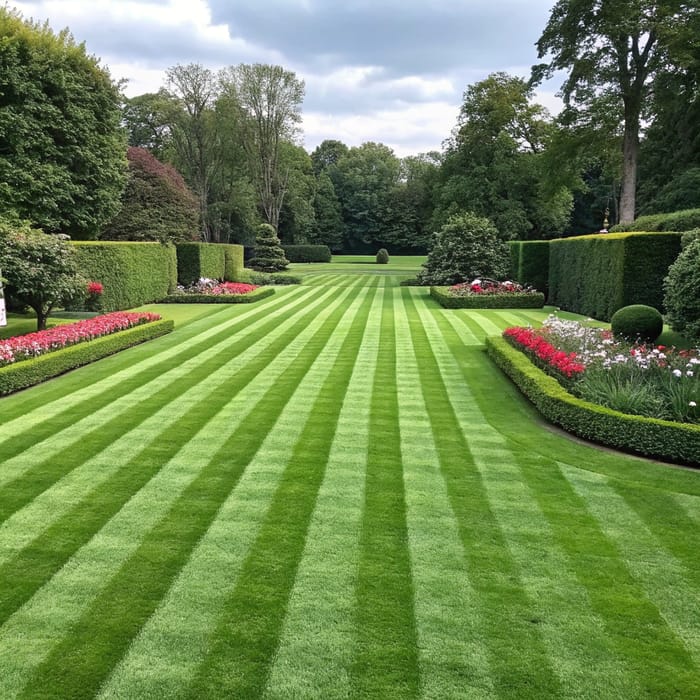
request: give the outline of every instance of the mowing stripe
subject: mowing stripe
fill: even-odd
[[[336,358],[296,444],[256,540],[238,578],[234,589],[221,612],[221,619],[212,638],[210,649],[189,689],[191,697],[211,697],[215,695],[234,697],[252,697],[260,695],[265,684],[279,641],[288,601],[302,554],[318,491],[322,482],[337,423],[371,306],[371,296],[356,313],[348,334],[338,348]]]
[[[433,317],[423,313],[424,307],[409,294],[406,301],[413,344],[421,360],[419,367],[420,380],[444,479],[463,545],[472,586],[479,595],[484,629],[480,631],[490,660],[493,682],[497,692],[503,695],[529,695],[533,697],[551,697],[560,693],[561,687],[550,662],[537,612],[538,603],[526,589],[525,573],[514,558],[503,524],[497,516],[497,508],[487,475],[479,468],[479,444],[490,435],[484,417],[468,395],[463,379],[443,366],[442,340],[429,325]],[[490,468],[499,469],[496,462]]]
[[[50,687],[49,697],[92,697],[122,655],[133,637],[153,611],[196,543],[209,526],[213,518],[275,422],[282,408],[313,363],[317,355],[347,310],[341,305],[314,335],[303,352],[296,355],[290,367],[260,401],[255,412],[250,412],[243,420],[239,428],[185,489],[163,519],[145,535],[135,551],[81,617],[69,637],[60,642],[41,664],[22,695],[30,698]],[[114,609],[124,611],[121,616],[114,617]],[[68,665],[71,674],[64,672]],[[139,604],[130,603],[135,598]]]
[[[398,399],[396,391],[396,354],[394,324],[394,300],[400,292],[393,288],[385,296],[376,371],[373,383],[364,507],[361,530],[361,548],[355,597],[357,608],[357,644],[352,669],[353,694],[358,697],[405,698],[418,697],[420,682],[411,572],[407,538],[406,513],[398,420]]]
[[[312,697],[347,697],[350,693],[349,671],[352,661],[352,645],[354,637],[354,611],[353,598],[359,552],[358,536],[362,513],[371,392],[376,366],[383,295],[377,294],[371,310],[338,421],[338,426],[330,451],[325,475],[290,599],[279,648],[264,697],[269,698]]]
[[[429,698],[496,697],[491,678],[486,646],[481,634],[485,627],[478,597],[469,582],[469,574],[457,524],[441,472],[439,457],[422,391],[415,390],[422,385],[404,303],[396,303],[397,387],[399,397],[399,421],[406,490],[408,534],[416,599],[415,603],[423,696]]]

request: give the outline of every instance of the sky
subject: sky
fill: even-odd
[[[305,83],[303,114],[303,145],[310,151],[325,139],[339,139],[351,147],[370,140],[387,144],[400,157],[439,149],[455,125],[465,88],[499,70],[527,78],[532,65],[538,61],[535,44],[546,24],[555,0],[296,0],[45,0],[10,3],[26,17],[46,22],[56,31],[68,27],[74,36],[109,69],[113,79],[128,79],[124,92],[128,97],[156,91],[165,84],[165,69],[178,64],[199,63],[214,70],[241,63],[275,63],[295,72]],[[562,82],[556,78],[540,88],[536,99],[556,114],[561,104],[555,95]]]

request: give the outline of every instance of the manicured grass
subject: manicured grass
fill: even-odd
[[[177,324],[174,333],[0,401],[0,698],[152,698],[185,697],[567,698],[694,697],[700,696],[700,478],[698,473],[593,448],[550,430],[485,355],[482,338],[512,324],[540,323],[550,310],[443,310],[422,289],[397,286],[406,268],[383,269],[324,269],[252,306],[154,306]]]

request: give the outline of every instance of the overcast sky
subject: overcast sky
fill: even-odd
[[[172,65],[196,62],[216,70],[229,65],[258,62],[280,64],[305,81],[306,95],[303,106],[304,144],[309,151],[325,139],[338,139],[352,146],[369,140],[387,143],[400,156],[438,149],[454,127],[465,87],[498,70],[526,77],[537,57],[534,45],[544,28],[555,0],[286,0],[45,0],[13,3],[25,16],[48,22],[55,31],[68,27],[78,41],[84,41],[89,52],[100,58],[115,78],[127,78],[127,96],[155,91],[164,84],[164,70]],[[556,112],[560,103],[554,95],[561,81],[553,81],[538,92],[538,101]]]

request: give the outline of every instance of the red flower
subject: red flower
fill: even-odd
[[[90,281],[87,286],[87,290],[88,294],[101,295],[104,291],[104,287],[100,282],[94,281]]]

